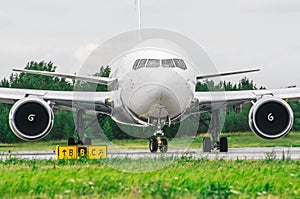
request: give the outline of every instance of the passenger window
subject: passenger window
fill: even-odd
[[[172,59],[163,59],[162,62],[162,67],[175,67],[174,63]]]
[[[147,65],[145,66],[150,67],[159,67],[160,65],[160,60],[158,59],[148,59]]]
[[[137,70],[138,68],[138,66],[140,59],[138,59],[134,62],[133,69],[133,70]]]

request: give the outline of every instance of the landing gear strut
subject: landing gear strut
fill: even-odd
[[[211,133],[211,137],[204,137],[203,140],[203,152],[211,152],[211,150],[220,150],[220,152],[228,152],[228,142],[227,137],[220,137],[220,140],[218,140],[221,131],[220,126],[220,120],[219,122],[220,111],[218,110],[213,110],[212,113],[211,123],[209,127],[209,132]]]
[[[99,121],[99,122],[103,121],[106,117],[106,115],[99,114],[97,117],[86,125],[85,124],[86,121],[85,120],[83,116],[84,112],[84,110],[81,110],[81,109],[77,111],[76,129],[74,133],[74,137],[69,138],[68,141],[68,145],[83,145],[83,144],[87,145],[91,145],[92,143],[91,138],[89,137],[86,138],[84,142],[83,141],[83,136],[86,129],[95,123]]]
[[[151,153],[154,153],[158,151],[158,149],[159,149],[161,153],[166,153],[168,149],[168,144],[167,139],[163,137],[164,135],[163,131],[160,129],[155,132],[153,137],[150,138],[149,145],[149,149]]]
[[[70,137],[68,140],[68,144],[69,146],[72,145],[83,145],[82,139],[84,131],[84,120],[83,116],[84,112],[83,110],[78,110],[77,113],[76,124],[76,128],[74,133],[74,137]]]

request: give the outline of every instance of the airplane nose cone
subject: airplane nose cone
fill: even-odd
[[[191,87],[183,77],[177,72],[172,70],[164,69],[159,70],[155,69],[147,68],[143,68],[132,72],[127,75],[126,84],[123,85],[121,96],[124,105],[137,116],[147,119],[152,111],[154,107],[161,106],[163,110],[170,118],[174,118],[182,113],[192,100],[193,94]]]
[[[150,114],[149,112],[151,111],[151,107],[155,105],[161,105],[166,110],[168,115],[171,117],[173,117],[180,114],[181,110],[179,101],[175,93],[169,88],[163,85],[162,85],[155,83],[148,83],[150,84],[145,84],[141,85],[135,89],[133,91],[129,98],[129,103],[128,105],[131,110],[140,117],[146,117]]]

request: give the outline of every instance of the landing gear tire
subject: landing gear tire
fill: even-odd
[[[220,140],[220,152],[228,152],[228,142],[227,137],[221,137]]]
[[[161,146],[159,146],[160,152],[162,153],[166,153],[168,150],[168,144],[167,139],[163,138],[161,140]]]
[[[211,138],[209,137],[204,137],[203,140],[203,152],[211,152],[212,147],[211,146]]]
[[[158,143],[156,138],[151,138],[149,142],[149,149],[151,153],[156,153],[158,149]]]

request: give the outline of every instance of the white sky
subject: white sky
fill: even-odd
[[[205,48],[220,72],[254,68],[261,68],[261,72],[249,75],[258,86],[262,85],[270,88],[285,87],[291,85],[300,85],[300,1],[296,0],[204,0],[142,0],[142,27],[164,28],[176,31],[189,37]],[[79,69],[85,58],[94,47],[117,34],[137,28],[137,15],[134,0],[91,0],[87,1],[55,0],[48,1],[34,0],[19,1],[15,0],[6,1],[0,0],[0,78],[8,77],[12,68],[23,68],[28,61],[50,61],[59,66],[57,71],[62,72],[74,73]],[[239,76],[225,79],[235,81],[243,77]]]

